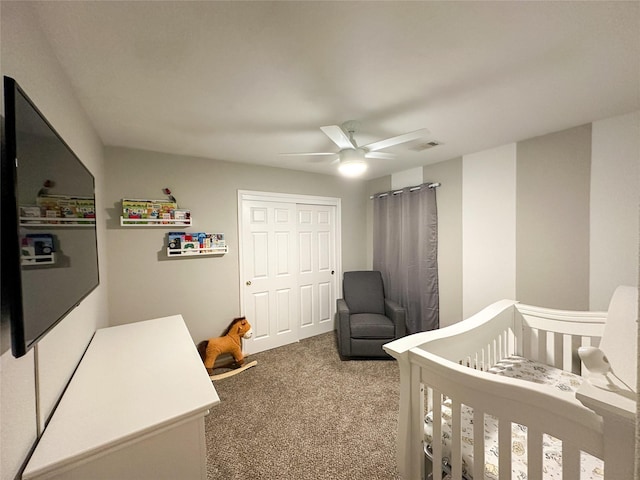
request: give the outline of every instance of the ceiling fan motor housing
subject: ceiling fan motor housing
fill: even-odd
[[[340,163],[351,162],[364,162],[365,156],[366,151],[360,147],[356,149],[344,149],[340,151]]]

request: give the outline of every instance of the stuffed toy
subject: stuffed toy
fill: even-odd
[[[252,335],[252,329],[250,324],[245,317],[239,317],[234,319],[221,337],[213,338],[201,342],[198,346],[198,350],[206,368],[209,374],[212,374],[215,362],[219,355],[223,353],[230,353],[239,367],[244,363],[244,357],[241,346],[241,338],[249,339]]]

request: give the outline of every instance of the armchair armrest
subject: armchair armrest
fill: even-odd
[[[351,355],[350,336],[350,324],[349,319],[350,315],[350,311],[346,302],[344,299],[337,299],[337,312],[336,327],[339,347],[341,355],[346,356]]]
[[[347,304],[345,300],[343,299],[337,299],[337,311],[339,315],[343,315],[344,314],[349,315],[350,312]]]
[[[406,310],[397,303],[389,299],[385,299],[385,315],[393,321],[395,325],[395,337],[398,338],[406,336]]]

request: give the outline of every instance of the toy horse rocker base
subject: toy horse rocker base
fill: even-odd
[[[250,324],[245,317],[239,317],[234,319],[223,335],[223,336],[206,340],[198,344],[198,350],[211,379],[212,380],[217,380],[229,377],[235,375],[256,365],[258,361],[254,361],[244,364],[244,358],[241,341],[242,338],[249,339],[252,335],[252,329]],[[220,366],[214,367],[216,359],[223,353],[229,353],[233,356],[234,361]],[[213,373],[214,368],[234,368],[226,372],[215,375]]]

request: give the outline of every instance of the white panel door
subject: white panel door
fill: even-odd
[[[253,328],[253,337],[244,343],[245,351],[250,354],[284,345],[298,340],[298,312],[296,210],[295,204],[257,201],[242,201],[242,235],[243,295],[243,311]]]
[[[328,332],[334,330],[334,316],[336,308],[335,289],[336,250],[335,239],[335,229],[336,207],[328,205],[315,205],[297,204],[297,211],[298,261],[299,314],[299,335],[300,339]]]

